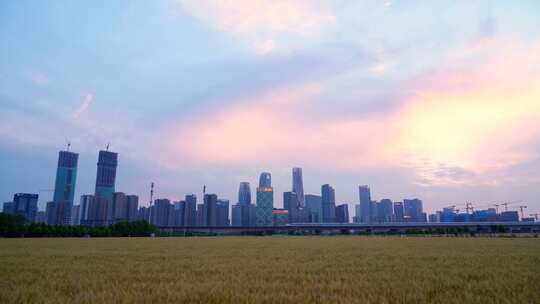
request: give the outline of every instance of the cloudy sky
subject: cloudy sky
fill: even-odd
[[[140,195],[143,206],[148,201],[149,183],[155,181],[158,196],[179,199],[187,193],[200,193],[205,183],[210,191],[236,202],[239,181],[250,181],[254,187],[262,170],[272,172],[277,207],[282,205],[282,192],[291,189],[291,167],[303,167],[306,193],[320,193],[320,184],[329,183],[335,187],[338,202],[357,203],[359,184],[370,184],[374,199],[420,197],[428,211],[472,201],[477,207],[508,201],[524,201],[528,213],[540,213],[540,3],[536,1],[416,1],[296,0],[60,1],[21,1],[0,2],[0,201],[10,201],[14,192],[39,192],[41,207],[52,197],[57,153],[70,139],[73,151],[80,152],[77,194],[93,193],[98,151],[108,145],[121,155],[116,189]]]

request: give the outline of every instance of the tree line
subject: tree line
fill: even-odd
[[[138,237],[149,236],[158,232],[158,228],[145,221],[123,222],[114,224],[109,226],[92,227],[88,226],[49,225],[42,223],[37,223],[25,224],[25,216],[0,213],[0,236],[3,237],[131,237],[129,236]]]

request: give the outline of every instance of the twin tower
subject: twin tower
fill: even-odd
[[[47,222],[62,225],[70,224],[72,216],[71,212],[74,200],[77,175],[78,160],[79,154],[68,151],[60,151],[59,154],[57,170],[54,191],[53,201],[47,204]],[[107,150],[99,152],[95,189],[95,198],[104,201],[112,201],[115,190],[116,172],[118,164],[118,154]]]

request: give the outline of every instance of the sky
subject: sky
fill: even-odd
[[[449,205],[464,205],[468,202],[479,208],[511,201],[510,210],[526,204],[525,215],[540,213],[540,1],[427,1],[285,0],[29,1],[0,1],[0,201],[10,201],[16,192],[39,193],[41,209],[52,196],[58,152],[71,142],[71,150],[80,153],[76,195],[94,192],[97,154],[110,143],[111,150],[120,153],[116,190],[139,195],[141,206],[149,203],[149,183],[156,182],[156,196],[178,201],[190,192],[202,197],[202,186],[235,204],[240,181],[250,181],[254,193],[260,172],[272,172],[276,206],[282,206],[282,192],[292,189],[292,167],[303,167],[305,193],[320,194],[320,185],[328,183],[335,187],[337,203],[349,203],[351,216],[358,201],[358,185],[370,185],[373,199],[421,198],[428,213]]]

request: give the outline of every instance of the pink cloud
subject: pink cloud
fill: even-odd
[[[317,1],[301,0],[292,1],[282,0],[267,1],[262,0],[180,0],[178,2],[184,10],[216,28],[222,31],[230,33],[244,41],[258,53],[263,54],[287,47],[284,38],[288,36],[303,37],[317,37],[328,27],[334,26],[335,17],[329,7]]]
[[[312,101],[324,94],[332,80],[315,84],[284,87],[244,99],[225,102],[213,109],[187,120],[167,126],[162,132],[167,143],[158,159],[165,165],[180,168],[187,166],[226,166],[257,165],[286,167],[297,164],[319,169],[358,170],[364,168],[408,168],[424,184],[451,185],[494,184],[514,177],[507,175],[508,168],[539,157],[534,143],[540,138],[540,76],[537,68],[540,64],[539,45],[519,46],[512,48],[499,48],[500,52],[490,52],[500,42],[496,41],[458,51],[449,55],[447,61],[438,69],[410,83],[409,90],[415,93],[401,101],[392,111],[360,116],[349,115],[345,117],[321,114]],[[483,59],[478,63],[472,62],[477,56]]]

